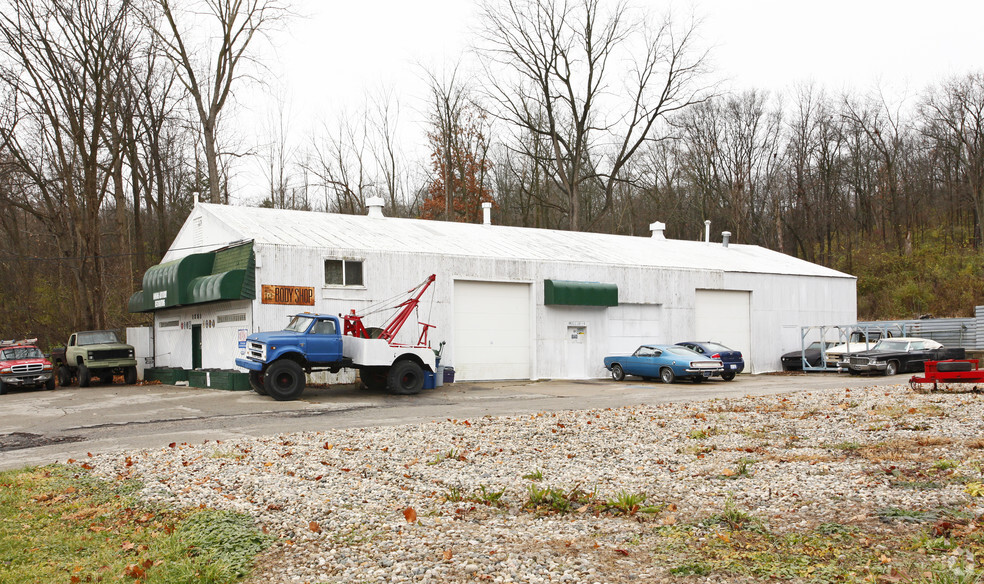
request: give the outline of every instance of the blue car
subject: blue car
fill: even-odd
[[[744,368],[744,362],[741,352],[737,351],[715,342],[699,342],[687,341],[676,344],[692,350],[704,356],[713,359],[720,359],[723,364],[723,371],[721,374],[721,378],[726,381],[730,381],[734,379],[736,375],[742,372]]]
[[[639,347],[632,355],[605,357],[604,364],[616,381],[622,381],[627,374],[645,378],[658,378],[664,383],[672,383],[678,378],[688,378],[695,382],[699,382],[713,375],[721,375],[724,371],[722,361],[717,359],[710,359],[679,345],[667,345],[647,344]]]

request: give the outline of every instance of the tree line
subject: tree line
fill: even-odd
[[[818,86],[802,85],[778,95],[754,89],[730,90],[712,82],[707,52],[697,41],[698,24],[654,16],[630,4],[587,0],[490,0],[482,5],[475,49],[448,71],[422,69],[428,99],[414,111],[425,123],[424,143],[405,145],[408,105],[394,88],[369,96],[361,110],[344,114],[301,139],[290,130],[283,107],[271,113],[268,136],[246,147],[224,130],[234,118],[235,91],[254,86],[267,68],[261,49],[267,37],[290,25],[291,8],[278,0],[89,0],[6,0],[0,13],[0,274],[0,338],[39,334],[55,345],[72,329],[118,327],[147,319],[126,313],[126,303],[147,268],[159,261],[191,208],[193,192],[212,202],[229,202],[237,169],[248,158],[262,167],[265,183],[249,194],[262,206],[363,214],[368,196],[383,196],[387,215],[479,222],[482,202],[493,202],[497,224],[647,236],[651,221],[664,221],[670,238],[701,239],[706,219],[740,243],[760,245],[859,275],[859,317],[911,317],[913,312],[961,312],[984,302],[980,255],[984,201],[984,74],[969,72],[901,99],[880,93],[835,95]],[[949,268],[961,278],[929,269],[941,256],[965,258]],[[929,272],[925,282],[907,276],[907,270]],[[961,293],[947,293],[947,278]]]

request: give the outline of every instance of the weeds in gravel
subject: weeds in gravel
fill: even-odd
[[[528,498],[523,507],[534,510],[544,509],[550,512],[565,513],[586,506],[594,505],[598,503],[597,493],[585,491],[578,486],[574,486],[568,492],[561,488],[549,487],[542,488],[530,483],[528,490]]]
[[[503,504],[502,499],[506,489],[504,488],[498,490],[490,488],[483,484],[476,490],[473,496],[475,501],[490,506],[499,506]]]
[[[724,510],[720,513],[709,516],[703,523],[711,525],[721,525],[726,526],[733,531],[741,530],[755,523],[755,519],[748,513],[737,508],[733,500],[729,498],[726,500]]]
[[[957,461],[950,459],[941,459],[936,461],[933,465],[933,469],[937,471],[945,471],[955,469],[959,467],[959,463]]]
[[[449,486],[443,497],[446,500],[452,502],[459,502],[464,500],[464,494],[462,488],[459,486]]]
[[[254,558],[272,539],[257,531],[249,517],[229,512],[202,510],[180,513],[152,508],[138,502],[133,496],[140,485],[131,481],[114,483],[95,479],[81,469],[60,466],[0,473],[0,582],[83,582],[116,581],[158,584],[178,582],[190,584],[221,584],[235,582],[249,571]]]
[[[541,469],[537,469],[533,471],[522,476],[523,479],[535,481],[540,481],[543,477],[543,473]]]
[[[938,514],[934,512],[905,509],[895,507],[888,507],[876,510],[875,515],[883,521],[895,521],[920,523],[937,520]]]
[[[641,507],[645,502],[647,498],[646,493],[632,493],[622,490],[613,497],[607,500],[606,504],[608,508],[622,514],[632,515],[639,511]]]

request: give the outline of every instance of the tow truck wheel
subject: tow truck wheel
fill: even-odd
[[[422,368],[416,362],[404,360],[398,362],[391,367],[388,376],[388,386],[391,392],[401,395],[409,395],[418,393],[422,390],[424,381],[424,373]]]
[[[59,386],[66,387],[72,384],[72,375],[70,371],[66,365],[60,365],[57,372]]]
[[[78,381],[80,387],[89,387],[91,380],[91,375],[90,371],[86,365],[80,363],[78,370]]]
[[[254,392],[260,395],[267,395],[264,385],[262,372],[250,370],[248,373],[250,385]]]
[[[303,370],[299,364],[289,359],[279,359],[269,366],[264,375],[264,387],[267,394],[279,401],[287,401],[297,399],[303,391],[305,386],[305,379]]]

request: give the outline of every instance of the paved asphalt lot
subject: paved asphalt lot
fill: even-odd
[[[308,388],[300,400],[283,403],[251,392],[235,392],[164,385],[98,385],[87,388],[69,387],[51,391],[13,391],[0,397],[0,470],[83,458],[89,453],[164,447],[171,443],[191,443],[300,431],[314,431],[338,428],[419,423],[442,418],[465,419],[491,415],[514,415],[534,412],[600,408],[827,389],[907,383],[909,375],[870,378],[829,373],[742,375],[730,383],[715,379],[701,384],[683,382],[667,385],[630,378],[625,381],[587,380],[513,381],[450,384],[412,396],[399,396],[346,386]]]

